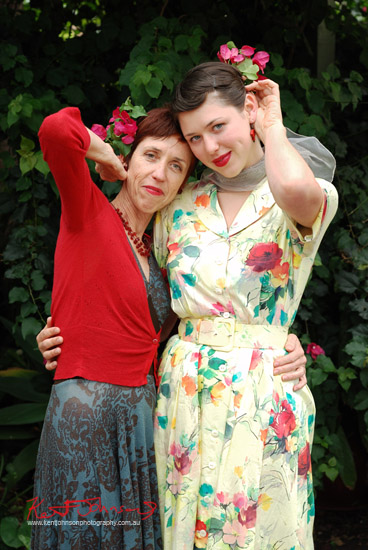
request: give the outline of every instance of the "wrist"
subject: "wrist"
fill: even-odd
[[[268,141],[272,142],[274,141],[278,142],[282,141],[287,140],[286,129],[282,121],[279,121],[274,123],[268,127],[264,129],[263,136],[263,142],[266,147]]]

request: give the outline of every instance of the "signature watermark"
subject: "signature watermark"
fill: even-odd
[[[44,499],[40,500],[38,496],[26,501],[32,503],[28,511],[27,522],[33,511],[35,520],[49,520],[54,517],[65,518],[72,510],[76,510],[78,516],[83,518],[87,517],[92,513],[104,513],[108,515],[112,513],[117,515],[129,513],[136,513],[142,521],[152,516],[157,507],[156,503],[149,501],[144,501],[146,511],[141,511],[140,508],[129,508],[122,505],[118,508],[114,506],[108,508],[101,504],[101,497],[79,500],[65,500],[62,505],[54,506],[47,506],[47,511],[41,511],[40,506],[44,503]]]

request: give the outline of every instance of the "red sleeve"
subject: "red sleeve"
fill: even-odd
[[[60,192],[62,208],[62,215],[63,221],[70,230],[77,230],[81,228],[86,219],[94,215],[94,210],[98,211],[95,197],[97,188],[91,179],[89,169],[85,159],[85,156],[90,144],[90,137],[82,121],[79,109],[71,106],[45,118],[39,130],[39,139],[44,158],[48,164]]]

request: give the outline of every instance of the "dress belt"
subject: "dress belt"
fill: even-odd
[[[179,337],[185,341],[206,345],[216,350],[225,351],[230,351],[234,348],[238,347],[262,349],[279,349],[284,347],[288,333],[288,327],[265,325],[249,325],[236,320],[234,317],[227,317],[219,316],[217,317],[187,318],[182,319],[179,325],[178,330]]]

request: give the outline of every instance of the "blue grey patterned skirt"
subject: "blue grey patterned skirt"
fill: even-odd
[[[69,379],[53,386],[43,428],[36,467],[34,497],[32,504],[32,516],[28,519],[33,520],[31,546],[32,550],[157,550],[161,548],[161,543],[156,470],[153,439],[153,414],[156,398],[156,391],[153,376],[149,375],[147,385],[136,387],[120,386],[80,379]]]

